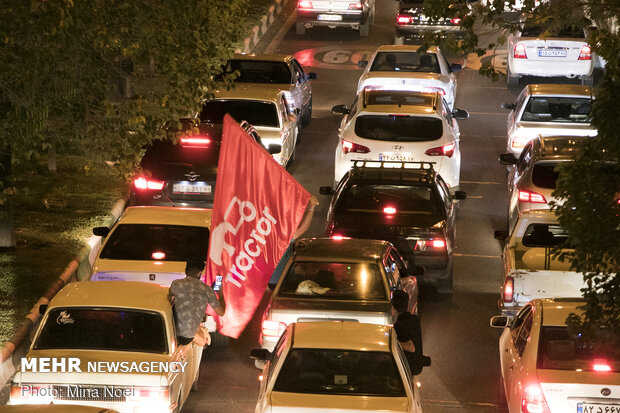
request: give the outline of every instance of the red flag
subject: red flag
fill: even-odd
[[[225,115],[224,120],[222,142],[220,151],[209,246],[209,258],[207,264],[207,283],[211,284],[217,275],[222,275],[225,288],[226,313],[218,321],[219,333],[237,338],[250,320],[261,299],[273,271],[302,219],[310,194],[258,143],[244,132],[231,116]]]

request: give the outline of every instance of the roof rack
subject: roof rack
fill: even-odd
[[[434,169],[433,165],[437,162],[415,161],[388,161],[366,160],[351,160],[353,163],[353,168],[369,167],[382,168],[388,168],[415,169],[423,169],[432,170]]]

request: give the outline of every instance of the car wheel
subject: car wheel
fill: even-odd
[[[362,37],[367,37],[369,34],[370,24],[370,20],[371,16],[368,16],[368,17],[365,23],[359,26],[359,35]]]
[[[296,34],[299,35],[304,35],[306,30],[305,25],[304,23],[297,22],[296,25]]]
[[[209,333],[211,334],[211,346],[216,347],[224,347],[228,345],[230,341],[230,337],[226,336],[223,335],[218,332]]]
[[[507,70],[506,74],[507,78],[507,82],[508,86],[514,86],[518,85],[519,81],[519,76],[513,76],[511,73],[509,66],[507,66]]]
[[[305,110],[302,122],[303,126],[307,126],[311,122],[312,112],[312,98],[311,98]],[[297,142],[299,142],[300,141],[299,134],[298,135]]]
[[[454,279],[453,268],[453,264],[450,269],[448,277],[439,279],[437,285],[437,292],[440,294],[451,294],[453,291],[453,283]]]
[[[585,86],[593,86],[594,80],[593,76],[592,75],[590,76],[583,76],[581,79],[581,84]]]
[[[404,45],[404,36],[399,36],[395,35],[394,40],[394,45]]]
[[[197,371],[195,379],[192,385],[191,391],[198,391],[199,386],[200,368],[200,366]]]

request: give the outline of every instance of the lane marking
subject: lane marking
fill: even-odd
[[[467,199],[482,199],[483,197],[484,196],[473,195],[469,195],[468,194]]]
[[[500,256],[489,255],[477,254],[473,254],[457,253],[452,254],[455,256],[467,257],[482,258],[499,259],[503,258]]]
[[[504,185],[507,183],[502,182],[484,181],[465,181],[461,180],[460,183],[474,184],[493,185]]]

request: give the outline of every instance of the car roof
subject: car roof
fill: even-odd
[[[542,311],[542,324],[549,326],[562,326],[566,325],[566,318],[572,313],[581,313],[578,307],[583,306],[586,302],[581,298],[552,298],[550,299],[542,299],[538,300]]]
[[[381,89],[375,90],[369,90],[365,89],[360,92],[360,98],[358,104],[360,107],[360,114],[366,112],[388,114],[431,115],[436,115],[442,98],[439,93],[435,93],[419,92],[403,90],[385,90]],[[376,102],[386,101],[390,100],[389,105]]]
[[[240,53],[236,53],[232,60],[249,60],[262,61],[283,62],[287,62],[293,59],[293,55],[279,54],[253,54],[255,53],[248,54]]]
[[[296,249],[295,260],[302,260],[331,261],[337,260],[340,261],[373,262],[383,257],[390,245],[389,241],[364,239],[343,239],[339,240],[328,238],[306,238],[296,241],[295,245]]]
[[[526,86],[530,95],[563,95],[583,97],[593,98],[593,93],[592,88],[588,86],[563,84],[531,84]]]
[[[217,89],[213,92],[213,99],[208,99],[211,100],[237,99],[239,100],[260,100],[273,102],[277,102],[281,94],[281,85],[249,84],[240,83],[238,84],[233,84],[232,88],[229,91],[222,87]]]
[[[127,224],[151,224],[174,225],[209,227],[211,226],[212,209],[194,208],[147,206],[134,206],[126,208],[118,223]]]
[[[321,322],[308,322],[294,323],[292,348],[332,349],[345,350],[370,351],[380,351],[385,352],[390,351],[390,343],[392,331],[391,327],[387,326],[346,321],[325,321]]]
[[[534,142],[535,151],[537,152],[536,157],[540,159],[550,159],[559,160],[572,159],[581,152],[583,144],[592,137],[577,136],[579,137],[563,136],[548,136],[546,137],[540,137],[538,141]]]
[[[418,45],[383,45],[377,48],[376,52],[416,52],[421,47]],[[425,53],[438,53],[438,46],[430,46]]]
[[[431,164],[427,164],[424,168],[393,167],[379,167],[379,165],[386,163],[374,162],[365,162],[363,166],[356,166],[355,162],[349,173],[349,182],[356,183],[356,182],[375,181],[397,184],[433,184],[436,173]],[[378,164],[376,168],[373,164]]]
[[[125,281],[83,281],[70,283],[57,293],[50,303],[48,307],[68,307],[73,306],[129,308],[161,311],[165,311],[171,306],[167,297],[168,293],[168,288],[159,285],[141,282]]]

